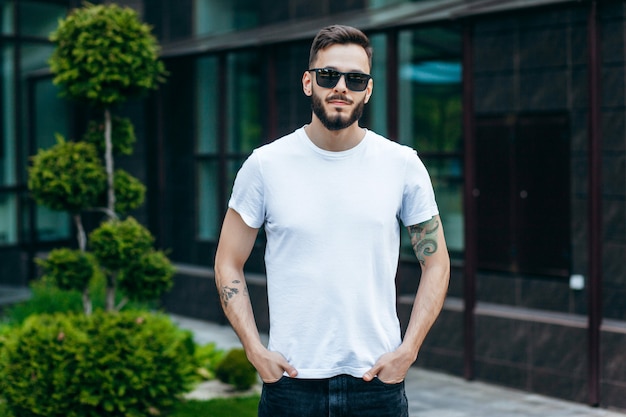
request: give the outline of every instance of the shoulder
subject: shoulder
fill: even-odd
[[[368,131],[369,140],[371,145],[376,151],[388,156],[404,159],[415,157],[417,157],[417,151],[414,149],[406,145],[398,143],[372,131]]]

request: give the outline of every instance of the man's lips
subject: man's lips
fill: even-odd
[[[352,104],[352,101],[348,99],[343,97],[332,96],[326,101],[330,104],[337,106],[346,106]]]

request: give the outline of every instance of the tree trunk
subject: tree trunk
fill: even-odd
[[[107,176],[108,193],[107,194],[107,208],[109,212],[109,217],[113,219],[115,211],[115,206],[114,175],[113,147],[112,144],[112,123],[110,109],[105,109],[104,115],[105,121],[105,160]]]
[[[77,229],[77,237],[79,248],[82,252],[86,252],[86,239],[87,241],[85,230],[82,223],[82,218],[80,214],[81,213],[73,214],[73,218]]]
[[[105,123],[105,161],[107,177],[107,207],[109,219],[116,219],[115,208],[114,172],[113,148],[112,141],[112,123],[110,110],[107,108],[104,113]],[[113,273],[107,274],[106,285],[106,311],[114,311],[115,307],[116,275]]]
[[[110,312],[115,311],[116,307],[115,305],[116,277],[114,273],[107,273],[106,278],[107,285],[106,292],[106,311]]]
[[[82,294],[82,297],[83,307],[85,315],[91,315],[93,311],[93,307],[89,292],[89,287],[87,286],[84,290]]]
[[[73,217],[77,230],[77,237],[79,248],[81,252],[85,252],[87,240],[85,231],[80,213],[75,213]],[[88,283],[84,289],[82,294],[83,310],[86,315],[90,315],[93,310],[92,302],[89,293],[89,288]]]

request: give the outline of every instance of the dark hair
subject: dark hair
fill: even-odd
[[[320,30],[314,39],[310,49],[309,68],[313,65],[317,57],[318,52],[331,46],[337,44],[355,44],[363,47],[368,57],[369,64],[371,69],[372,49],[368,37],[361,31],[353,27],[341,25],[331,25]]]

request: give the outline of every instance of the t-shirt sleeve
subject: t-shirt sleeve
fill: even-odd
[[[414,150],[411,150],[410,154],[407,158],[406,168],[404,176],[404,187],[400,219],[406,227],[424,222],[439,214],[430,177],[423,163]]]
[[[257,152],[255,151],[244,163],[237,174],[229,202],[228,207],[236,211],[248,226],[254,228],[259,228],[264,224],[265,210],[265,202],[261,168]]]

